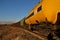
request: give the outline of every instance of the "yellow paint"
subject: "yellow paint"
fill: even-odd
[[[60,0],[44,0],[42,4],[44,13],[48,20],[49,21],[53,23],[54,24],[56,22],[57,18],[57,13],[60,12]]]

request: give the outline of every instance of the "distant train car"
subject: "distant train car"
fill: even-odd
[[[24,26],[25,24],[25,18],[24,18],[19,21],[21,26]]]
[[[29,25],[32,24],[37,24],[42,22],[46,22],[47,21],[52,24],[60,24],[60,0],[42,0],[31,10],[25,18],[25,23]],[[29,26],[29,28],[30,28],[30,27]]]

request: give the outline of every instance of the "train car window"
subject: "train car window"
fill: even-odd
[[[38,13],[41,9],[42,11],[42,6],[40,6],[37,10]]]
[[[35,12],[33,12],[25,19],[27,19],[35,14],[33,13]]]

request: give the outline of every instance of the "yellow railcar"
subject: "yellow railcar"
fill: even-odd
[[[47,20],[47,21],[53,24],[57,24],[55,23],[59,24],[60,22],[60,17],[59,19],[60,15],[60,0],[40,0],[42,1],[38,3],[29,13],[26,17],[25,22],[25,23],[29,25],[32,24],[37,24],[38,21],[39,22],[46,22],[46,18]],[[36,22],[36,21],[37,21],[37,22]]]

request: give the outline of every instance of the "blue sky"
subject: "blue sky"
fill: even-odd
[[[28,13],[39,1],[40,0],[0,0],[0,21],[18,21],[25,17]]]

